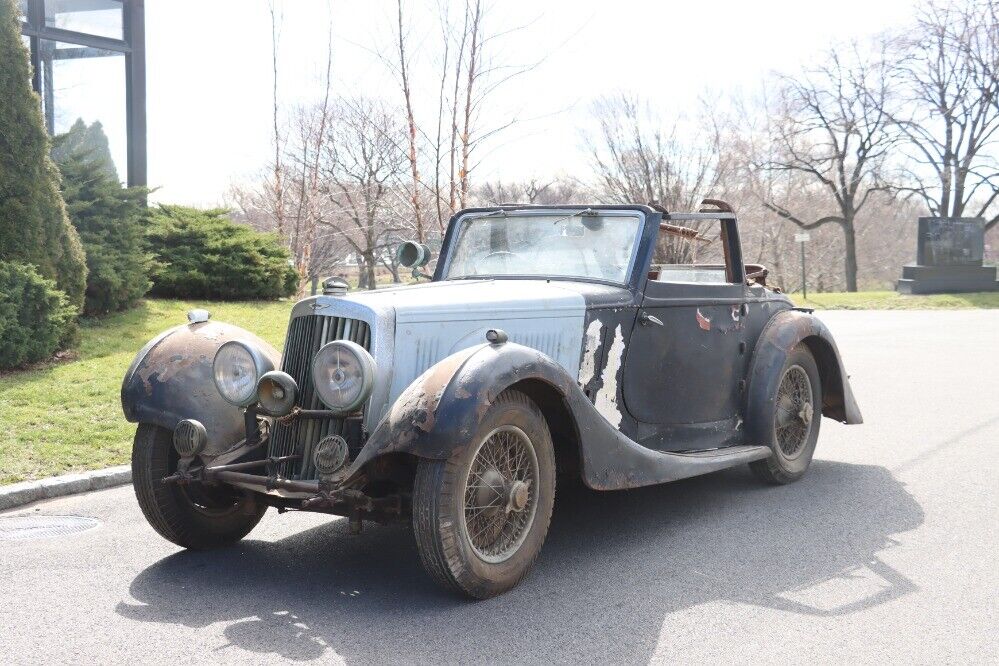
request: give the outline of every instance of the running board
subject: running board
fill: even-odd
[[[658,457],[662,458],[659,462],[669,473],[669,477],[662,480],[671,481],[696,476],[768,458],[772,453],[770,447],[755,445],[741,445],[726,448],[680,453],[670,453],[656,452]]]
[[[600,479],[587,479],[590,488],[605,490],[618,489],[669,482],[701,475],[768,458],[772,455],[770,447],[757,445],[742,445],[716,449],[680,453],[656,451],[635,444],[618,453],[626,454],[619,457],[617,468],[611,472],[605,472]],[[627,469],[622,470],[622,462],[627,462]]]

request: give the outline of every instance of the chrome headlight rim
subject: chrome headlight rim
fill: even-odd
[[[224,343],[216,350],[212,365],[212,376],[217,390],[223,399],[237,407],[248,407],[257,402],[257,385],[261,377],[274,369],[272,362],[261,350],[251,343],[243,340],[231,340]],[[237,347],[243,350],[250,358],[255,375],[247,385],[247,389],[243,394],[235,395],[228,395],[220,385],[220,373],[219,360],[223,350],[229,349]]]
[[[314,355],[311,366],[311,375],[313,386],[320,401],[336,414],[341,416],[353,413],[360,409],[370,397],[374,387],[374,381],[376,368],[374,359],[366,349],[357,343],[347,340],[336,340],[323,345]],[[332,396],[326,394],[327,383],[319,374],[328,368],[328,357],[339,349],[352,355],[356,358],[361,370],[361,387],[355,398],[346,403],[337,403]]]

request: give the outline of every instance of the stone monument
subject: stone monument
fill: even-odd
[[[909,264],[903,267],[903,275],[897,284],[897,291],[904,294],[922,294],[990,291],[999,289],[995,266],[983,266],[985,221],[981,218],[959,218],[921,217],[918,222],[917,258],[915,264]]]

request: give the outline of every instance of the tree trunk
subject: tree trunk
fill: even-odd
[[[402,0],[397,0],[398,32],[399,57],[401,78],[406,110],[408,127],[409,152],[408,156],[411,168],[412,184],[411,199],[418,242],[422,243],[426,241],[420,204],[419,187],[420,180],[419,175],[417,153],[417,129],[411,101],[411,92],[408,73],[408,64],[405,49],[405,43],[403,33],[403,19]]]
[[[856,233],[852,221],[842,224],[844,234],[845,248],[845,264],[844,264],[846,284],[846,291],[851,292],[857,292],[857,272],[856,239]]]
[[[371,290],[376,289],[376,260],[373,253],[365,253],[363,256],[363,262],[362,273],[365,283],[364,288]]]

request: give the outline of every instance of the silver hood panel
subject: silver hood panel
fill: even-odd
[[[380,371],[367,420],[370,428],[409,384],[428,368],[444,358],[462,349],[483,343],[489,328],[500,328],[508,333],[510,340],[542,351],[565,368],[571,376],[577,377],[582,353],[585,302],[580,294],[544,280],[470,280],[435,282],[412,286],[351,293],[342,297],[319,296],[305,300],[295,306],[293,316],[315,313],[354,317],[368,321],[373,331],[373,354]]]

